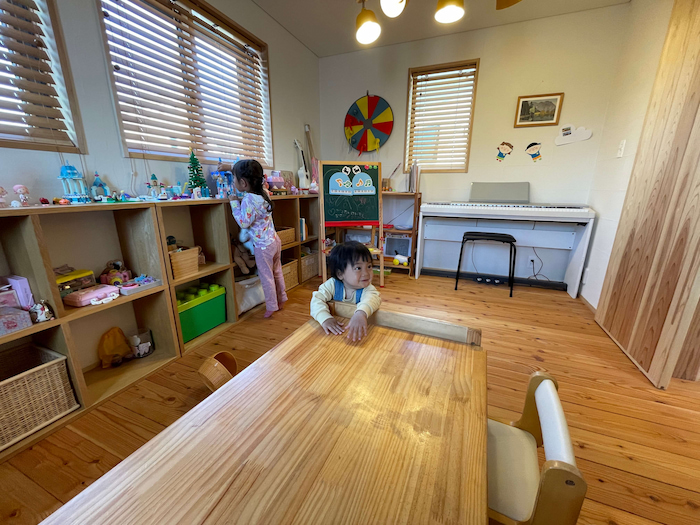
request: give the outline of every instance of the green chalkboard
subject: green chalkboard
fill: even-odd
[[[368,164],[356,162],[322,162],[321,168],[323,187],[323,195],[324,217],[326,226],[350,226],[379,225],[381,209],[380,203],[381,195],[381,163]]]

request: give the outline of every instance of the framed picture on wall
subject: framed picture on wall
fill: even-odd
[[[542,126],[551,126],[558,125],[560,116],[561,108],[563,103],[564,93],[549,94],[526,96],[519,97],[516,111],[514,128]]]

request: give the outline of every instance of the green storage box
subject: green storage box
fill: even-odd
[[[202,284],[199,288],[188,289],[184,292],[177,292],[177,307],[180,318],[183,340],[187,342],[201,335],[226,321],[225,288],[215,284],[209,285]]]

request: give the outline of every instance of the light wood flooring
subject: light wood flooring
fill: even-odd
[[[580,468],[589,485],[579,525],[607,525],[700,524],[700,384],[673,380],[667,392],[655,390],[594,322],[592,313],[584,304],[562,292],[516,286],[513,298],[509,298],[507,288],[463,282],[455,293],[453,280],[426,276],[417,281],[402,275],[391,275],[381,293],[385,303],[398,310],[469,325],[483,330],[482,346],[488,351],[489,416],[501,420],[515,419],[521,409],[529,373],[546,369],[559,380],[561,396]],[[284,311],[267,321],[259,310],[206,345],[195,350],[0,465],[0,523],[36,524],[209,395],[196,370],[204,358],[221,350],[231,350],[243,366],[247,366],[308,320],[308,305],[312,291],[320,284],[320,279],[294,289]]]

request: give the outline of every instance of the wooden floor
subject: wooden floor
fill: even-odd
[[[578,524],[604,525],[700,524],[700,384],[673,380],[667,392],[655,390],[593,321],[593,314],[581,301],[573,300],[564,292],[517,287],[511,300],[505,286],[497,287],[464,282],[455,293],[453,280],[426,276],[417,281],[403,275],[391,275],[382,293],[383,301],[398,310],[469,325],[483,330],[482,346],[488,351],[489,416],[506,421],[516,417],[522,406],[529,373],[544,369],[557,377],[579,467],[588,483],[588,497]],[[263,319],[261,310],[221,335],[0,465],[0,523],[37,523],[202,400],[210,394],[195,372],[203,358],[223,349],[231,350],[245,367],[308,320],[308,307],[311,294],[321,280],[294,289],[285,310],[270,320]]]

